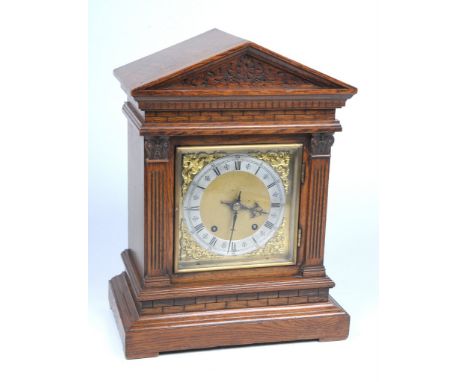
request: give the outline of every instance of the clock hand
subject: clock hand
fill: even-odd
[[[221,201],[221,204],[224,204],[228,206],[232,211],[237,210],[235,211],[242,210],[247,210],[250,212],[251,218],[264,214],[268,214],[269,212],[268,211],[264,211],[257,202],[254,202],[254,204],[251,208],[245,205],[240,202],[240,193],[238,197],[234,202],[229,202]]]
[[[231,228],[231,232],[228,246],[227,253],[228,254],[230,250],[233,234],[234,232],[237,219],[238,212],[236,211],[234,211],[233,219],[233,223]]]
[[[233,225],[232,223],[230,238],[228,246],[227,253],[228,254],[230,250],[232,239],[235,228],[236,223],[238,214],[238,210],[242,207],[240,202],[241,198],[241,191],[240,191],[236,200],[230,205],[231,209],[233,212]]]
[[[236,211],[242,209],[247,209],[249,208],[241,204],[240,199],[241,201],[241,191],[240,191],[237,197],[234,201],[230,202],[221,201],[220,203],[223,204],[228,205],[232,211]]]
[[[246,209],[250,210],[249,211],[251,215],[251,218],[264,214],[268,214],[269,213],[268,211],[264,211],[257,202],[254,202],[254,206]]]
[[[229,206],[232,211],[234,205],[236,204],[238,206],[239,210],[250,210],[250,208],[241,203],[235,202],[237,201],[232,202],[228,202],[222,201],[219,203]]]

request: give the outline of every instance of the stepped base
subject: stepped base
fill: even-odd
[[[334,341],[346,339],[348,335],[350,317],[330,296],[328,302],[308,303],[295,305],[273,306],[254,308],[228,309],[197,312],[186,312],[170,314],[149,314],[141,315],[132,296],[126,271],[110,280],[109,295],[110,305],[115,317],[124,346],[125,355],[129,359],[151,357],[163,352],[265,343],[273,343],[302,340]]]

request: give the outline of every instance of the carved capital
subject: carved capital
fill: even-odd
[[[330,156],[331,152],[331,146],[333,145],[334,141],[333,133],[318,133],[316,134],[312,134],[310,144],[311,142],[310,155],[312,157],[319,157]]]
[[[148,161],[167,161],[168,159],[169,137],[160,136],[162,137],[151,137],[145,138],[144,144],[145,154],[145,159]]]

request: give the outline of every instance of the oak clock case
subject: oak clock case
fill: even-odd
[[[302,146],[299,144],[279,145],[260,145],[193,147],[179,147],[176,151],[176,181],[175,272],[192,272],[208,270],[293,265],[296,261],[300,169],[302,161]]]
[[[335,114],[358,89],[249,41],[215,29],[118,68],[114,72],[127,96],[122,110],[128,121],[128,247],[121,255],[126,270],[109,281],[109,301],[127,358],[153,357],[161,353],[183,350],[303,340],[335,341],[348,338],[350,318],[348,314],[328,293],[335,285],[324,268],[326,213],[331,150],[336,135],[342,128]]]

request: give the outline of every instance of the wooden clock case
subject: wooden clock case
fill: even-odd
[[[151,357],[163,352],[189,349],[312,339],[323,341],[346,339],[349,329],[349,316],[328,293],[335,283],[326,275],[323,262],[330,154],[334,133],[342,129],[335,117],[335,109],[344,106],[346,100],[356,93],[357,89],[250,42],[215,29],[117,69],[115,74],[129,98],[122,108],[128,120],[128,249],[122,253],[125,271],[110,281],[109,297],[127,358]],[[259,143],[303,143],[303,162],[300,189],[299,234],[296,265],[287,266],[183,273],[174,273],[174,262],[175,147],[180,146]]]

